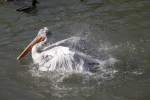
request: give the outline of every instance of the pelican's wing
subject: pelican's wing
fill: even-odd
[[[84,53],[77,51],[75,53],[75,57],[77,55],[79,57],[85,60],[89,63],[97,64],[101,64],[101,60],[91,57],[93,56],[87,55]]]
[[[68,47],[72,49],[78,49],[78,50],[82,49],[86,47],[85,45],[86,45],[85,39],[84,38],[76,37],[71,37],[66,39],[65,39],[52,44],[44,48],[43,50],[48,50],[56,46],[63,46]]]
[[[77,51],[76,51],[74,55],[75,60],[80,62],[84,62],[83,65],[84,69],[90,71],[96,71],[99,67],[100,64],[101,66],[101,60],[91,57],[93,56],[87,55],[84,53]]]

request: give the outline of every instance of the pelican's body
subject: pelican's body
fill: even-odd
[[[77,41],[78,43],[80,38],[78,37],[73,37],[66,39],[55,43],[51,45],[45,46],[43,44],[39,43],[33,46],[32,51],[32,58],[35,64],[38,64],[40,66],[39,69],[39,70],[44,71],[52,71],[56,70],[63,71],[74,71],[81,72],[85,70],[88,70],[88,66],[92,66],[89,64],[93,63],[98,64],[98,60],[94,59],[91,57],[87,55],[86,55],[78,50],[79,49],[75,47],[75,44]],[[72,43],[71,42],[73,43],[68,46],[67,45],[68,43]]]
[[[69,49],[68,47],[58,46],[56,47],[55,47],[51,49],[40,53],[36,52],[35,53],[35,48],[37,47],[33,47],[32,52],[32,56],[34,63],[38,64],[40,66],[39,69],[39,70],[44,71],[52,71],[56,69],[64,71],[81,71],[83,70],[79,68],[83,68],[78,66],[78,63],[81,63],[79,62],[77,63],[74,58],[74,54],[76,53],[70,50]]]

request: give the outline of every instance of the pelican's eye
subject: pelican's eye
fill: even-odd
[[[51,36],[52,34],[51,30],[50,32],[49,30],[47,33],[47,36]]]

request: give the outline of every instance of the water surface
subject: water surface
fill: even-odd
[[[5,3],[0,5],[0,36],[1,34],[0,43],[0,100],[51,100],[99,100],[149,100],[150,86],[150,52],[149,54],[150,48],[150,28],[149,30],[150,22],[150,0],[85,0],[84,2],[80,2],[80,0],[42,0],[38,6],[36,11],[29,13],[30,14],[17,12],[14,10],[20,6],[20,5],[12,3]],[[115,65],[111,66],[107,69],[105,69],[105,73],[99,72],[92,75],[87,74],[57,75],[52,73],[44,75],[40,77],[31,71],[30,70],[32,66],[32,61],[30,56],[22,62],[18,62],[16,59],[17,56],[21,51],[34,37],[37,33],[40,28],[45,27],[43,26],[47,26],[52,33],[51,40],[56,41],[73,36],[82,36],[86,37],[88,41],[92,44],[94,48],[89,48],[90,53],[95,49],[99,51],[101,56],[98,56],[100,58],[105,56],[115,58],[119,61]],[[91,55],[96,56],[98,55],[94,53]]]

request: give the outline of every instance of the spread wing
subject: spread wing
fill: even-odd
[[[84,49],[88,46],[86,46],[87,44],[85,39],[80,37],[71,37],[66,39],[65,39],[52,44],[44,48],[43,51],[48,50],[52,48],[57,46],[61,46],[68,47],[73,50],[78,50],[79,51]]]

